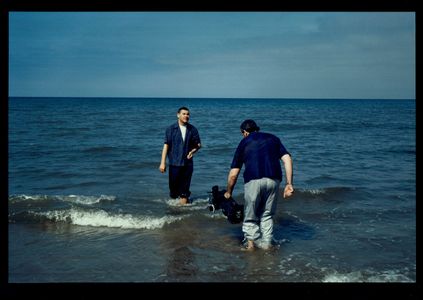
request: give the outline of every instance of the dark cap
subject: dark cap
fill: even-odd
[[[250,133],[255,131],[259,131],[260,128],[257,125],[254,120],[248,119],[244,121],[243,121],[240,127],[241,130],[244,130]]]

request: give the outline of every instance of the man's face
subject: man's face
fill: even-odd
[[[177,115],[178,119],[181,123],[185,124],[189,122],[190,114],[188,110],[181,110]]]

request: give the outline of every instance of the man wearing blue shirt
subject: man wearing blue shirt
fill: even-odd
[[[244,178],[244,218],[242,228],[244,234],[245,246],[243,250],[252,251],[257,245],[264,249],[270,249],[272,245],[273,233],[273,215],[275,214],[279,191],[279,187],[282,179],[281,159],[284,164],[286,183],[283,193],[284,198],[290,197],[293,193],[294,189],[292,184],[293,174],[293,165],[290,153],[286,149],[277,136],[271,134],[259,132],[259,128],[254,121],[249,119],[244,121],[240,127],[243,137],[236,150],[228,177],[227,190],[225,194],[225,198],[229,199],[232,195],[238,176],[243,165],[245,165]],[[257,243],[261,238],[261,244]]]
[[[193,125],[189,124],[190,114],[189,109],[185,107],[182,107],[178,109],[177,115],[178,121],[167,128],[166,131],[162,153],[161,161],[159,169],[162,173],[166,173],[166,156],[169,161],[169,180],[170,198],[180,198],[180,204],[184,205],[189,202],[191,180],[193,171],[193,156],[201,147],[200,137],[198,131]]]

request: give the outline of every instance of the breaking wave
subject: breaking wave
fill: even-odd
[[[51,201],[59,201],[68,202],[86,205],[91,205],[105,201],[115,201],[117,196],[109,195],[92,196],[78,195],[27,195],[23,194],[21,195],[15,195],[9,196],[9,203],[11,204],[23,202],[28,201],[38,202]]]
[[[15,215],[9,216],[9,221],[16,222],[16,221],[37,222],[45,222],[64,223],[83,226],[102,227],[133,229],[152,229],[161,228],[167,224],[181,220],[183,216],[169,216],[157,217],[141,215],[123,214],[112,213],[97,209],[93,210],[88,210],[73,208],[69,209],[63,210],[54,210],[45,212],[29,211]]]

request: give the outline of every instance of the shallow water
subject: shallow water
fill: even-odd
[[[372,100],[297,100],[233,99],[159,99],[9,98],[9,282],[416,282],[416,190],[415,101]],[[254,118],[263,131],[277,134],[293,156],[295,195],[288,200],[279,199],[275,222],[275,250],[242,253],[239,246],[242,239],[241,224],[229,224],[220,211],[213,214],[208,209],[209,192],[214,184],[224,187],[234,151],[240,139],[239,124],[246,118]],[[176,121],[176,109],[184,105],[191,109],[191,123],[199,129],[203,147],[195,157],[192,185],[192,203],[184,208],[168,196],[167,174],[158,172],[165,127]],[[243,186],[241,177],[234,192],[235,198],[239,203],[243,203]]]

